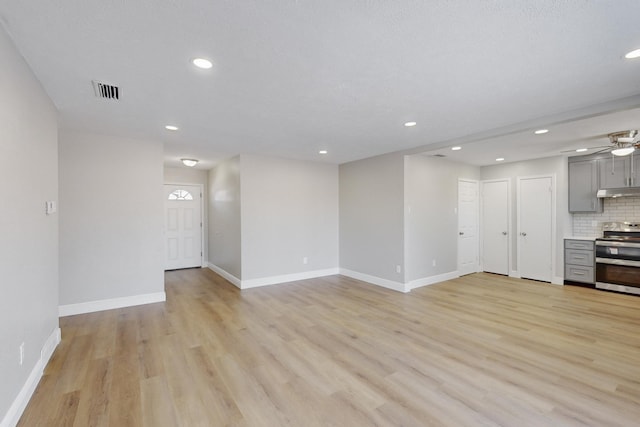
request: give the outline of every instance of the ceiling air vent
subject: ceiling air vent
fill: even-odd
[[[116,86],[93,80],[92,81],[94,90],[96,97],[106,99],[110,99],[119,100],[119,88]]]
[[[431,156],[434,157],[438,157],[442,158],[447,156],[443,154],[435,154]]]

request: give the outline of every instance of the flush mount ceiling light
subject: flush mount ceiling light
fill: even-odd
[[[534,132],[534,134],[539,135],[544,134],[549,132],[549,130],[547,129],[539,129]]]
[[[165,129],[172,131],[177,131],[179,128],[177,126],[173,125],[167,125],[166,124]]]
[[[320,149],[319,154],[323,154],[323,155],[328,153],[328,151],[326,150],[321,150]]]
[[[412,127],[417,125],[417,122],[413,121],[408,121],[410,122],[405,122],[404,125],[406,127]]]
[[[199,68],[204,69],[209,69],[213,66],[212,62],[204,58],[196,58],[192,60],[193,65],[194,65]]]
[[[500,157],[498,158],[496,158],[495,161],[500,162],[505,160],[504,158]]]
[[[451,147],[451,150],[454,151],[458,151],[462,149],[463,148],[459,146],[458,146]]]
[[[194,159],[187,159],[183,158],[181,160],[184,165],[190,167],[194,167],[198,162],[198,160]]]
[[[628,52],[625,56],[626,59],[632,59],[639,58],[640,56],[640,49],[635,49],[635,50]]]

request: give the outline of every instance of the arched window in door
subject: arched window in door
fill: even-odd
[[[188,191],[180,189],[177,189],[170,193],[168,197],[168,200],[181,201],[188,201],[193,200],[193,198],[192,194]]]

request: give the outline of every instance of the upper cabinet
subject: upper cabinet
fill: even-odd
[[[569,186],[569,212],[573,213],[590,212],[603,212],[603,201],[597,197],[597,190],[602,189],[607,189],[629,187],[640,187],[640,153],[622,157],[608,153],[592,155],[569,157],[568,162]]]
[[[599,188],[599,178],[598,160],[594,159],[590,160],[577,160],[581,158],[569,158],[568,168],[569,178],[569,212],[602,212],[603,207],[602,200],[597,198],[596,195]]]
[[[640,174],[638,171],[640,157],[633,155],[622,157],[618,157],[609,155],[599,160],[600,183],[599,188],[604,189],[617,188],[633,186],[640,186]]]

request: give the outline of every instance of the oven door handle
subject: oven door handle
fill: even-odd
[[[605,264],[625,266],[638,267],[640,267],[640,261],[628,260],[623,259],[605,258],[597,257],[596,259],[596,263]]]
[[[627,242],[611,241],[600,241],[596,240],[596,246],[615,247],[625,247],[636,248],[640,248],[640,243]]]

